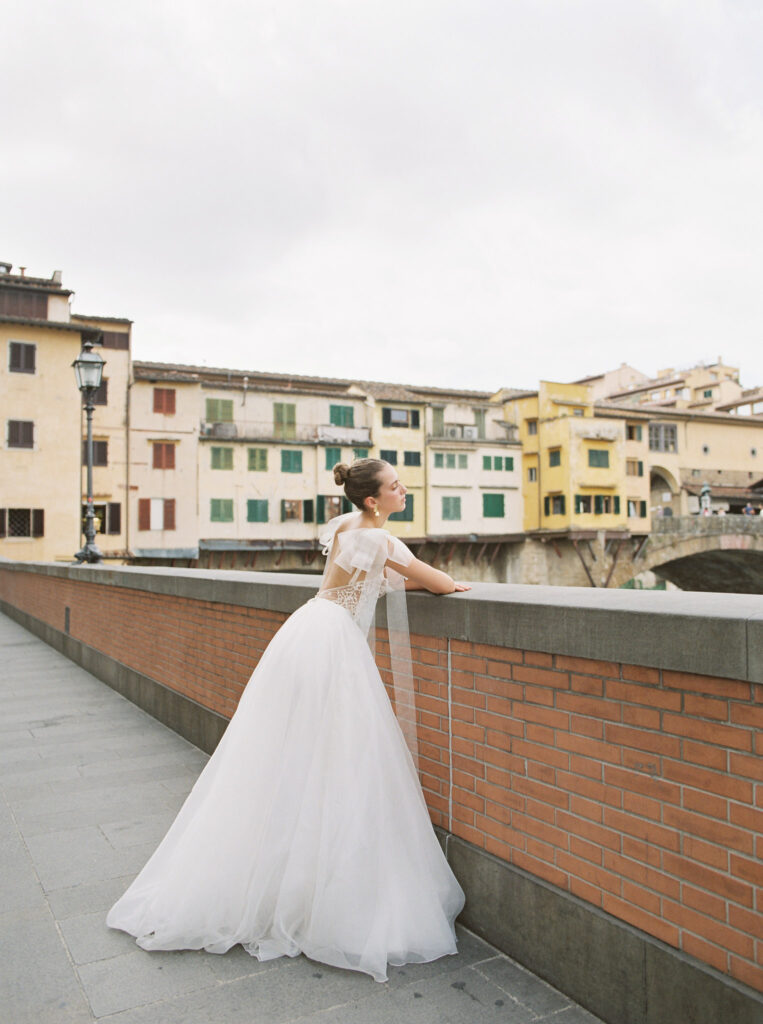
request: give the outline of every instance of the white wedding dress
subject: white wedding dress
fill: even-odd
[[[456,951],[454,921],[463,906],[464,896],[443,855],[428,816],[413,760],[365,638],[378,595],[392,589],[399,596],[402,581],[388,563],[405,566],[413,555],[385,530],[357,528],[357,512],[333,519],[323,538],[329,555],[319,594],[288,618],[265,651],[219,744],[166,835],[135,881],[108,913],[107,925],[131,933],[146,950],[201,949],[221,954],[238,943],[261,960],[304,953],[314,960],[371,974],[377,981],[386,981],[388,964],[426,962]]]

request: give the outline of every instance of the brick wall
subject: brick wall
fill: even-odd
[[[646,665],[622,663],[453,638],[443,626],[442,635],[414,632],[411,637],[417,693],[422,785],[435,824],[762,992],[763,986],[763,684]],[[63,632],[68,606],[70,635],[223,715],[230,716],[256,661],[287,613],[228,601],[199,599],[76,578],[21,571],[0,567],[0,599]],[[388,671],[382,633],[376,650],[383,677]]]

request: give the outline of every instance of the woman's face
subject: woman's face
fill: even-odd
[[[375,501],[381,515],[385,517],[397,512],[404,510],[406,502],[406,488],[399,480],[394,467],[386,463],[379,475],[380,487]]]

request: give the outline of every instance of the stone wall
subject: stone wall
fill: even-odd
[[[422,782],[433,822],[442,829],[449,856],[467,891],[466,923],[609,1021],[755,1020],[763,1005],[752,990],[763,991],[763,734],[763,598],[732,595],[597,591],[483,584],[466,594],[441,598],[411,593],[409,608],[419,719]],[[81,567],[0,563],[0,607],[205,749],[214,748],[257,660],[278,626],[316,589],[315,577],[185,570]],[[387,672],[382,611],[377,655],[383,677]],[[655,1017],[655,991],[673,1016]]]

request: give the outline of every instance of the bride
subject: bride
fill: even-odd
[[[131,933],[146,950],[199,949],[222,954],[238,942],[260,960],[303,953],[316,961],[365,972],[385,982],[388,965],[425,962],[456,952],[454,921],[463,906],[464,894],[447,864],[431,826],[415,766],[415,724],[404,612],[404,589],[425,589],[440,595],[470,589],[415,558],[406,546],[383,528],[388,516],[405,508],[406,491],[391,464],[365,459],[334,468],[335,479],[358,510],[333,519],[321,538],[328,558],[318,594],[286,620],[261,658],[222,739],[166,835],[137,878],[108,914],[107,925]],[[377,597],[386,593],[397,721],[367,642]]]

